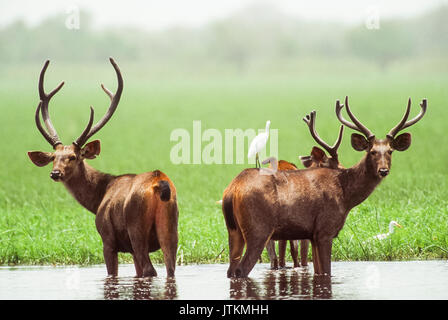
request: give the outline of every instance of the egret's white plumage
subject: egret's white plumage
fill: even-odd
[[[270,123],[269,119],[266,123],[266,125],[265,132],[258,134],[251,142],[248,152],[248,158],[250,158],[254,156],[256,156],[256,162],[260,162],[258,160],[258,154],[266,145],[267,141],[269,137],[269,131]]]
[[[394,227],[398,227],[401,228],[403,227],[395,221],[391,221],[389,224],[389,233],[379,234],[373,237],[374,239],[383,240],[387,238],[392,234],[394,233]]]

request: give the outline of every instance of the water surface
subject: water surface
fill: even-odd
[[[408,261],[406,262],[332,262],[332,277],[314,276],[312,266],[271,271],[268,264],[257,264],[248,279],[226,279],[227,264],[210,264],[177,266],[175,279],[166,278],[164,265],[155,266],[159,276],[151,279],[136,279],[133,265],[124,264],[119,266],[119,278],[107,278],[105,265],[82,267],[71,266],[63,267],[35,266],[0,267],[0,299],[189,299],[193,300],[212,299],[384,299],[448,299],[448,261]]]

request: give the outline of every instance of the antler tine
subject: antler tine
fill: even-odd
[[[336,112],[339,119],[343,124],[348,126],[353,129],[358,131],[365,135],[368,139],[372,139],[375,135],[365,126],[357,119],[351,111],[348,102],[348,96],[346,96],[345,99],[345,106],[347,111],[347,113],[354,124],[346,125],[350,123],[349,122],[342,118],[341,111],[341,110],[344,106],[344,105],[340,106],[339,109],[339,115],[338,112],[338,106],[336,106]],[[341,120],[343,119],[344,121]]]
[[[387,135],[387,137],[392,138],[394,138],[397,133],[402,130],[410,126],[411,126],[417,122],[423,117],[426,112],[427,106],[427,99],[423,99],[421,103],[420,104],[421,109],[418,115],[412,119],[408,121],[407,120],[409,116],[411,105],[411,98],[409,98],[408,103],[408,105],[405,113],[402,119]]]
[[[79,138],[72,143],[80,148],[82,147],[82,146],[87,140],[86,138],[91,129],[93,123],[94,117],[94,110],[92,106],[90,108],[90,116],[89,121],[86,127]]]
[[[339,135],[334,145],[330,147],[329,145],[320,138],[315,129],[315,125],[316,111],[311,111],[310,115],[306,115],[303,119],[308,126],[311,134],[315,141],[320,145],[336,160],[338,156],[337,151],[339,147],[342,140],[343,129],[343,125],[342,125],[340,130]]]
[[[337,151],[342,141],[343,133],[344,129],[344,125],[341,125],[340,128],[338,137],[335,143],[332,148],[336,150]]]
[[[315,120],[316,112],[314,109],[310,114],[305,116],[303,119],[309,128],[310,133],[314,140],[323,147],[329,152],[330,147],[320,138],[315,129]]]
[[[341,113],[342,109],[344,106],[344,104],[340,104],[340,100],[336,100],[336,104],[335,109],[337,117],[342,124],[354,130],[360,131],[358,127],[355,126],[355,125],[344,119]]]
[[[43,127],[38,127],[40,132],[42,133],[47,141],[54,147],[59,144],[62,144],[54,127],[52,123],[49,115],[48,108],[49,102],[54,95],[61,89],[64,84],[64,80],[54,89],[48,94],[45,93],[44,86],[44,79],[46,70],[50,62],[49,60],[46,60],[40,74],[39,79],[38,87],[39,95],[41,101],[39,109],[41,110],[43,119],[46,127],[48,131],[45,135],[42,132]],[[40,125],[40,118],[39,123]]]
[[[113,58],[109,58],[110,61],[116,72],[118,83],[117,91],[114,94],[109,90],[102,84],[101,85],[102,88],[111,100],[111,102],[108,110],[101,120],[92,128],[88,132],[85,136],[84,133],[87,129],[85,129],[81,137],[77,139],[75,143],[80,147],[91,137],[103,127],[107,123],[114,113],[117,107],[120,100],[123,88],[123,81],[120,69],[116,63]]]
[[[311,120],[311,116],[307,114],[303,119],[303,120],[310,128]],[[314,112],[313,110],[310,114],[313,112]]]
[[[402,129],[406,122],[409,116],[411,107],[411,98],[409,97],[407,106],[404,115],[398,124],[390,130],[390,131],[387,135],[387,137],[392,138]]]
[[[45,93],[44,86],[44,77],[47,69],[50,62],[50,60],[46,60],[40,74],[38,87],[41,100],[45,98],[49,100],[50,99],[61,89],[65,82],[63,81],[54,89],[48,94]]]
[[[36,110],[35,115],[35,119],[36,125],[38,129],[45,139],[53,146],[55,146],[55,142],[53,138],[48,134],[42,126],[40,119],[40,114],[42,103],[42,101],[40,101]]]
[[[102,83],[101,86],[103,90],[104,90],[106,94],[111,98],[109,99],[113,99],[114,95],[111,91],[106,88]]]
[[[417,116],[410,120],[406,122],[402,129],[404,129],[410,126],[415,124],[417,122],[425,115],[427,108],[427,99],[423,99],[421,103],[420,104],[421,109],[419,114]]]

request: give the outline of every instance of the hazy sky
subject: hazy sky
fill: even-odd
[[[369,1],[357,0],[316,0],[310,1],[288,0],[225,0],[221,1],[201,0],[161,0],[157,1],[131,0],[122,1],[102,0],[42,0],[38,1],[28,0],[0,0],[0,27],[19,18],[24,19],[28,24],[32,25],[51,15],[58,14],[70,14],[66,12],[73,6],[90,11],[93,15],[95,24],[99,27],[104,27],[111,24],[136,26],[148,29],[158,29],[173,26],[185,25],[190,26],[199,26],[218,18],[226,17],[236,11],[255,3],[267,3],[290,15],[311,19],[338,21],[349,23],[361,23],[373,8],[379,12],[381,18],[395,16],[404,17],[414,15],[442,4],[448,5],[448,0],[373,0]]]

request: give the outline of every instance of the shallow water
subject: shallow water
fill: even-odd
[[[213,299],[448,299],[448,261],[409,261],[405,262],[332,262],[332,277],[314,277],[312,266],[271,271],[268,264],[257,264],[247,279],[226,279],[227,264],[177,266],[175,279],[166,279],[164,265],[155,266],[159,276],[151,279],[135,279],[134,265],[119,265],[119,277],[114,279],[106,278],[106,270],[104,265],[84,267],[54,267],[40,266],[0,267],[0,299],[189,299],[194,300]]]

